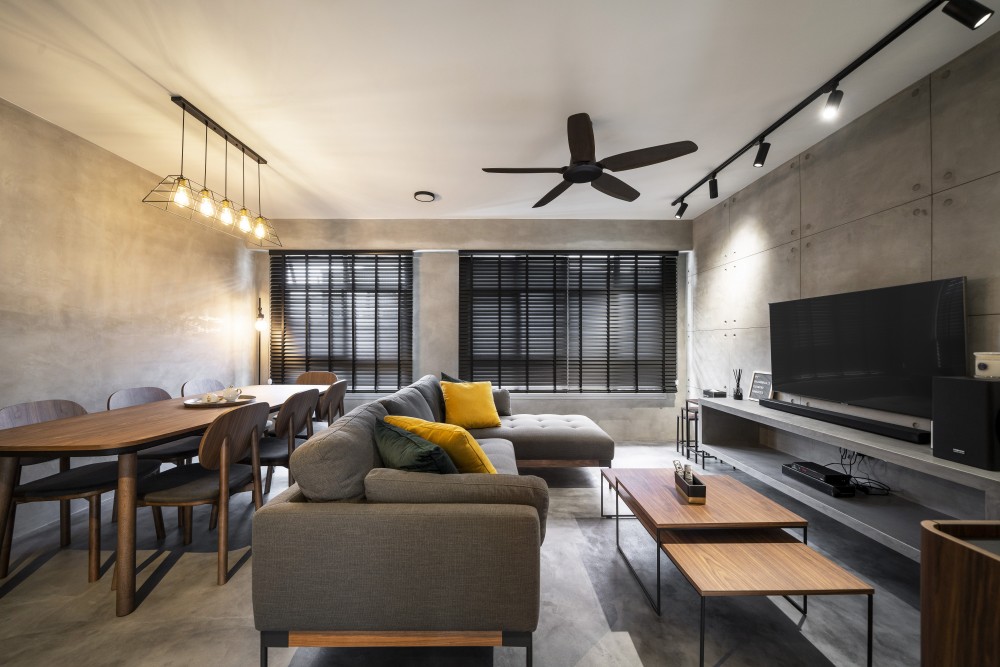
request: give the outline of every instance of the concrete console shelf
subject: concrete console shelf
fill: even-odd
[[[814,447],[841,448],[861,453],[897,466],[981,492],[983,499],[983,511],[979,516],[962,518],[1000,518],[1000,472],[987,471],[933,457],[929,445],[919,445],[762,407],[755,401],[701,398],[702,446],[711,453],[765,483],[915,560],[919,560],[920,521],[930,519],[947,520],[950,515],[897,495],[835,498],[782,474],[780,465],[796,460],[809,460],[803,456],[765,445],[764,428],[796,436]]]

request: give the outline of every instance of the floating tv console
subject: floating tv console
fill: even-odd
[[[881,435],[918,444],[929,444],[931,440],[931,432],[924,430],[840,413],[828,410],[806,406],[778,400],[761,398],[759,402],[761,406],[826,422],[854,428],[862,431]]]

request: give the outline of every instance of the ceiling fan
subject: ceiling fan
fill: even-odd
[[[576,113],[567,118],[567,130],[571,159],[570,165],[558,168],[483,168],[484,173],[560,173],[564,180],[534,204],[533,208],[544,206],[552,201],[575,183],[591,183],[592,187],[607,195],[630,202],[639,197],[639,192],[616,177],[609,174],[604,170],[616,172],[652,165],[686,155],[697,150],[697,145],[690,141],[681,141],[622,153],[605,158],[599,161],[595,160],[595,145],[591,117],[586,113]]]

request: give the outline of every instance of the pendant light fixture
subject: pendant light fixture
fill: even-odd
[[[809,95],[777,120],[672,201],[671,206],[681,206],[675,217],[680,217],[686,208],[685,199],[707,183],[709,187],[709,199],[718,198],[718,174],[744,154],[756,147],[757,151],[753,167],[763,167],[770,145],[765,140],[792,118],[826,94],[827,99],[819,115],[824,120],[831,121],[837,118],[844,95],[839,86],[842,81],[914,26],[943,5],[943,13],[971,30],[979,28],[994,15],[994,11],[976,0],[930,0],[849,64],[823,83]]]
[[[204,113],[179,96],[174,96],[170,99],[182,109],[181,174],[166,177],[144,197],[143,201],[175,215],[218,230],[256,246],[281,247],[281,243],[269,220],[261,214],[254,214],[245,204],[245,176],[246,158],[249,157],[258,164],[258,210],[261,206],[260,176],[260,165],[268,162]],[[204,184],[195,183],[183,174],[185,151],[186,118],[188,114],[205,125],[205,138],[203,179],[207,181],[208,129],[212,130],[224,139],[224,161],[225,194],[221,197]],[[228,198],[228,147],[231,143],[242,153],[242,183],[244,203],[237,204]]]

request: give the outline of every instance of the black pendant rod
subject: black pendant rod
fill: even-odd
[[[947,0],[931,0],[852,62],[823,84],[807,97],[760,133],[726,160],[708,173],[700,180],[672,202],[670,206],[675,206],[748,151],[821,96],[832,91],[845,78],[928,15]]]
[[[236,138],[210,117],[181,96],[171,96],[171,101],[179,106],[195,118],[222,137],[229,143],[240,149],[245,156],[248,156],[259,164],[265,164],[268,162],[247,145]]]

